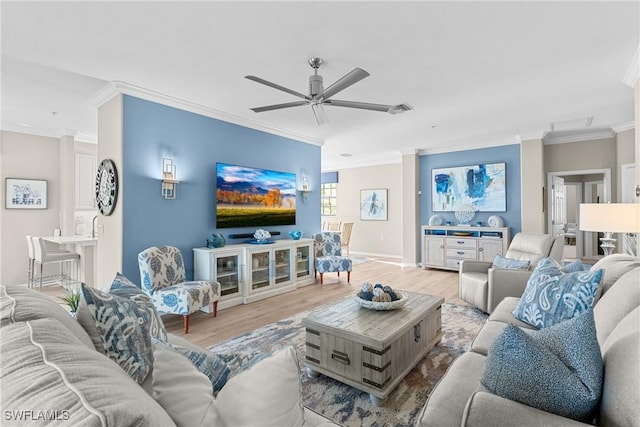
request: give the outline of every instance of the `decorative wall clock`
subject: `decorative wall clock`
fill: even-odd
[[[117,201],[118,189],[118,181],[117,170],[113,161],[109,159],[105,159],[100,164],[97,171],[95,187],[97,204],[99,211],[105,216],[110,216],[113,212]]]

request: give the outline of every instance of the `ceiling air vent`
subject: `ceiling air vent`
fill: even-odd
[[[580,130],[589,128],[592,124],[593,118],[592,116],[582,118],[567,120],[552,122],[550,124],[550,131],[552,132],[574,130]]]

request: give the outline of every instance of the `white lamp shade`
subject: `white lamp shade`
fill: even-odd
[[[608,203],[604,204],[580,204],[579,228],[583,231],[597,231],[617,233],[635,233],[640,232],[640,204],[628,203]]]

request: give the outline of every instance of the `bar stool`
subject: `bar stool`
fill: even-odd
[[[29,263],[28,270],[28,287],[32,287],[34,285],[35,277],[35,250],[33,240],[33,236],[29,235],[26,235],[26,239],[28,250]],[[52,248],[48,248],[47,253],[67,253],[67,251],[56,250]]]
[[[47,247],[47,243],[42,237],[33,237],[34,253],[34,268],[36,262],[40,264],[40,290],[42,286],[43,270],[44,264],[60,263],[61,267],[66,262],[70,262],[75,263],[75,279],[79,278],[79,271],[78,273],[80,254],[68,251],[55,251]],[[62,272],[61,275],[63,277]]]

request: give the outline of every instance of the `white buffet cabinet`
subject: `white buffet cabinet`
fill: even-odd
[[[313,284],[315,280],[313,273],[313,239],[289,240],[275,240],[273,244],[241,244],[229,245],[219,248],[194,248],[194,280],[217,280],[221,285],[221,298],[219,304],[219,309],[248,303],[295,290],[299,287]]]
[[[493,261],[497,254],[505,255],[510,241],[510,232],[508,227],[498,228],[490,227],[462,226],[422,226],[421,230],[422,242],[422,268],[433,268],[458,270],[461,260]]]

